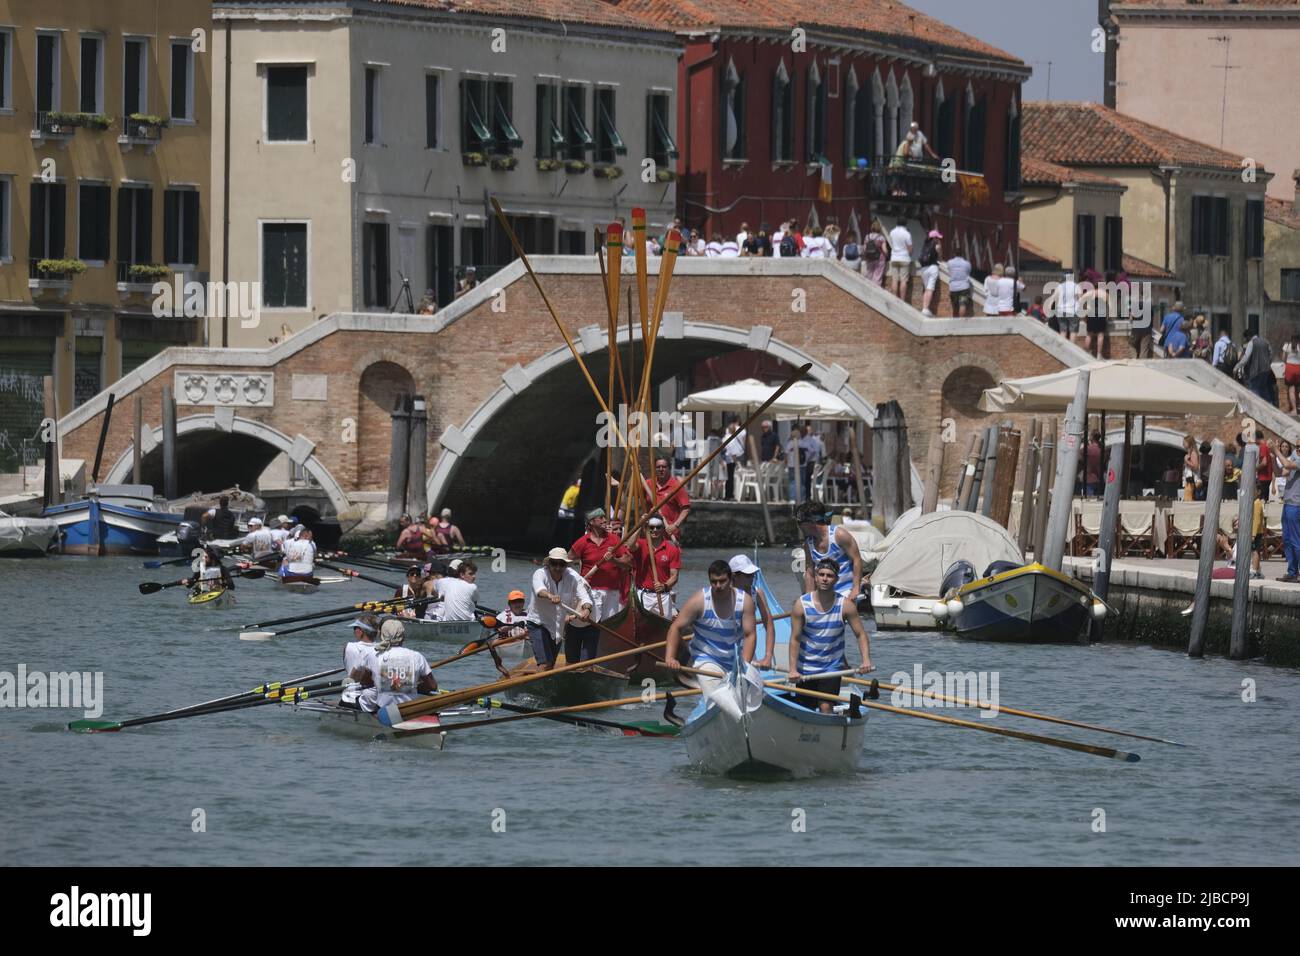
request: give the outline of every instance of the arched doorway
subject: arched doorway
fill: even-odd
[[[357,487],[361,490],[380,490],[387,487],[392,428],[391,415],[399,395],[411,395],[416,390],[413,376],[408,370],[394,362],[385,360],[372,363],[362,373],[359,386],[359,402],[357,426],[357,456],[358,462]]]

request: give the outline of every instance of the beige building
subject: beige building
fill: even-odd
[[[1023,139],[1024,156],[1108,179],[1125,188],[1120,198],[1121,250],[1176,277],[1182,284],[1182,297],[1188,309],[1212,318],[1215,331],[1226,326],[1237,340],[1262,323],[1264,308],[1264,198],[1271,174],[1262,168],[1243,170],[1243,157],[1204,144],[1094,103],[1025,103]]]
[[[262,348],[335,311],[413,311],[429,288],[438,307],[449,305],[468,266],[483,280],[515,257],[491,214],[489,196],[500,201],[527,253],[592,253],[593,228],[625,216],[637,205],[646,209],[652,236],[670,226],[675,204],[675,93],[678,47],[671,33],[653,29],[599,0],[553,0],[524,16],[512,0],[445,2],[419,0],[335,0],[310,4],[285,2],[215,4],[213,181],[215,210],[229,209],[228,228],[219,214],[211,219],[214,281],[260,284],[258,320],[212,319],[212,342]]]
[[[1100,0],[1100,20],[1110,36],[1106,48],[1106,105],[1128,115],[1178,131],[1181,135],[1252,159],[1257,165],[1280,173],[1269,186],[1270,196],[1287,199],[1290,172],[1300,166],[1300,115],[1293,92],[1300,88],[1300,0]]]
[[[199,342],[202,324],[196,319],[153,316],[151,286],[161,276],[199,277],[207,269],[210,53],[210,4],[199,0],[146,4],[122,0],[0,0],[0,471],[14,471],[21,458],[32,459],[43,413],[42,378],[52,374],[59,411],[65,414],[169,345]]]
[[[1090,267],[1103,273],[1122,270],[1123,232],[1121,200],[1126,188],[1114,179],[1024,156],[1021,162],[1022,190],[1025,196],[1020,205],[1020,237],[1080,276]]]

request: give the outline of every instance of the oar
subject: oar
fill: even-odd
[[[243,641],[268,641],[275,637],[291,634],[313,629],[344,623],[355,617],[353,611],[347,614],[329,619],[318,619],[296,627],[274,631],[248,631],[240,633],[239,639]]]
[[[1140,761],[1140,755],[1111,748],[1091,745],[1065,739],[1043,736],[1006,728],[1001,728],[909,709],[899,708],[867,700],[861,700],[863,706],[883,711],[1014,738],[1089,754],[1130,762]],[[849,703],[843,697],[799,688],[776,681],[766,681],[765,686],[791,691],[800,695],[841,703]]]
[[[430,669],[435,669],[489,649],[494,649],[520,642],[527,639],[526,635],[518,637],[511,637],[493,641],[479,642],[471,642],[469,649],[463,650],[457,654],[430,664]]]
[[[243,626],[250,628],[264,628],[318,618],[335,616],[352,612],[368,612],[383,613],[395,608],[418,607],[431,602],[433,598],[392,598],[394,599],[361,602],[316,612],[301,614],[260,622],[251,623]]]
[[[371,577],[351,569],[342,567],[324,562],[318,562],[318,566],[333,570],[346,576],[356,578],[385,587],[385,588],[394,589],[400,586],[399,584]]]
[[[152,715],[128,719],[123,721],[79,720],[68,723],[69,730],[81,732],[115,732],[128,727],[180,718],[198,711],[260,698],[272,692],[334,675],[341,672],[344,668],[337,668],[287,681],[268,682],[241,693]]]
[[[490,696],[501,691],[558,675],[583,670],[615,660],[622,659],[664,647],[665,641],[570,664],[546,671],[511,678],[432,697],[425,697],[398,705],[391,705],[379,711],[378,716],[383,724],[390,726],[411,718],[483,696]]]
[[[676,698],[699,693],[697,689],[657,693],[648,700],[643,700],[641,695],[608,701],[599,701],[576,705],[532,711],[528,713],[499,718],[443,724],[427,730],[417,730],[409,732],[411,736],[426,733],[491,726],[534,718],[550,718],[559,715],[611,708],[624,705],[663,700],[669,696]],[[447,694],[425,698],[420,702],[431,701],[438,705],[437,709],[449,706],[446,700]]]
[[[1163,738],[1134,733],[999,705],[996,709],[1001,713],[1065,725],[1098,732],[1124,736],[1182,747],[1189,745]],[[883,690],[909,693],[915,697],[923,697],[951,702],[961,705],[992,710],[994,705],[988,703],[945,695],[934,691],[924,691],[878,682],[878,687]],[[872,682],[850,677],[845,682],[866,685]]]
[[[582,727],[592,727],[614,729],[627,736],[667,737],[676,735],[677,728],[673,725],[672,732],[650,730],[635,723],[624,723],[600,718],[567,716],[553,713],[549,714],[534,708],[529,708],[511,704],[493,699],[480,699],[479,704],[511,712],[516,714],[532,716],[540,716],[546,719]]]
[[[141,582],[138,587],[141,594],[147,594],[156,593],[162,590],[192,583],[196,580],[192,576],[175,581],[166,583],[154,582]],[[265,570],[260,568],[241,571],[235,568],[229,572],[232,577],[238,577],[248,579],[256,579],[265,576]]]

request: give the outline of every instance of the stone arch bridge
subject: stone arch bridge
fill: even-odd
[[[161,393],[169,384],[177,397],[180,493],[238,484],[249,489],[269,463],[283,452],[316,481],[336,511],[363,506],[378,512],[387,486],[392,398],[410,390],[428,398],[428,496],[431,507],[446,505],[473,518],[475,538],[516,542],[545,535],[564,487],[595,443],[598,406],[522,265],[517,261],[435,316],[338,312],[266,350],[170,348],[111,386],[117,403],[107,436],[102,470],[110,481],[129,480],[133,453],[131,409],[137,394],[144,406],[144,479],[161,487]],[[980,389],[1002,378],[1046,373],[1087,361],[1087,354],[1031,319],[931,319],[833,261],[805,259],[681,259],[676,266],[655,357],[654,379],[662,383],[710,357],[749,348],[795,364],[812,363],[811,381],[842,398],[870,425],[876,403],[897,399],[907,415],[913,452],[921,456],[942,419],[955,418],[959,435],[987,422],[974,405]],[[597,264],[592,257],[553,256],[532,260],[544,288],[599,384],[607,373],[606,309]],[[63,418],[64,456],[93,459],[108,395],[104,392]],[[629,333],[625,312],[618,342],[626,344]],[[624,288],[635,281],[625,260]],[[955,480],[955,459],[949,456],[949,485]],[[658,260],[650,260],[652,297]]]

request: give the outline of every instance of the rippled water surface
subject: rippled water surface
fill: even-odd
[[[1189,742],[1184,749],[999,715],[993,724],[1138,751],[1142,762],[1130,764],[873,711],[860,773],[846,777],[759,783],[707,777],[689,770],[679,740],[606,736],[543,720],[451,735],[442,753],[336,736],[305,717],[274,707],[95,735],[70,734],[64,724],[82,714],[67,710],[0,709],[0,864],[551,863],[649,864],[715,863],[950,864],[1294,864],[1300,861],[1300,673],[1255,663],[1201,660],[1143,646],[1018,647],[965,643],[939,634],[879,634],[872,655],[883,680],[918,663],[930,671],[997,671],[1002,704]],[[191,609],[178,589],[141,597],[138,582],[175,579],[180,573],[142,570],[140,559],[0,561],[0,671],[104,671],[104,718],[123,719],[239,692],[267,679],[290,678],[340,665],[347,632],[341,625],[258,644],[237,639],[241,624],[377,597],[380,589],[354,580],[306,596],[282,594],[271,582],[244,582],[235,609]],[[508,589],[525,586],[532,565],[512,558],[506,573],[480,573],[482,603],[501,605]],[[437,671],[444,687],[468,686],[494,677],[490,661],[475,657]],[[797,590],[782,552],[761,556],[780,598],[788,607]],[[683,573],[684,584],[702,586],[712,553],[693,552]],[[437,643],[414,644],[432,660],[455,651]],[[1241,700],[1247,678],[1256,684],[1256,702]],[[655,710],[625,710],[628,719],[653,719]],[[196,808],[205,812],[206,832],[193,831]],[[980,720],[967,711],[942,710],[947,715]]]

